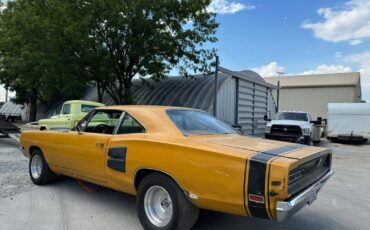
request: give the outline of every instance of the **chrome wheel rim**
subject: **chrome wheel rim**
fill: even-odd
[[[31,164],[31,174],[34,179],[38,179],[40,176],[42,172],[42,161],[40,156],[39,155],[35,155],[32,157]]]
[[[173,212],[173,208],[172,201],[168,192],[161,186],[157,185],[150,187],[147,191],[145,195],[144,202],[144,207],[146,215],[151,223],[157,227],[163,227],[169,224],[172,218]]]

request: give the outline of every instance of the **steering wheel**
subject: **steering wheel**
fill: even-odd
[[[105,124],[100,124],[96,126],[95,125],[94,132],[100,131],[98,130],[100,130],[102,131],[98,133],[105,133],[108,129],[109,131],[109,126]]]

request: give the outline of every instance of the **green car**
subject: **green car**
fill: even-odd
[[[75,127],[78,122],[91,111],[95,108],[105,106],[104,104],[90,101],[76,100],[72,100],[70,101],[66,101],[63,105],[60,112],[48,119],[42,119],[38,121],[38,125],[40,128],[40,130],[70,130]]]

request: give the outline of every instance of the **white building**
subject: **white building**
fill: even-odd
[[[286,110],[305,111],[310,112],[314,120],[319,116],[326,120],[327,116],[327,111],[328,103],[352,103],[361,102],[362,97],[361,92],[361,88],[360,73],[356,72],[352,72],[348,73],[340,73],[326,74],[306,75],[284,76],[280,78],[280,88],[279,110],[282,111]],[[265,81],[270,84],[277,85],[278,77],[265,77]],[[277,101],[277,93],[274,89],[273,94],[276,103]]]

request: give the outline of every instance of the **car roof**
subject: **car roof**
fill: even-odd
[[[162,110],[160,111],[165,111],[169,109],[181,109],[192,110],[196,110],[196,109],[184,107],[168,106],[149,105],[114,105],[112,106],[107,106],[97,108],[99,109],[110,109],[114,110],[133,111],[145,111],[143,110],[157,111]]]
[[[167,111],[172,109],[177,110],[187,110],[202,111],[196,109],[181,107],[166,106],[144,105],[118,105],[114,106],[97,107],[96,110],[116,110],[125,111],[136,119],[140,123],[144,126],[148,133],[156,133],[162,135],[169,135],[184,136],[181,132],[175,125],[172,121],[167,114]]]
[[[102,106],[106,106],[102,103],[100,103],[92,101],[78,100],[68,100],[70,101],[65,101],[64,104],[83,104],[87,105]]]

